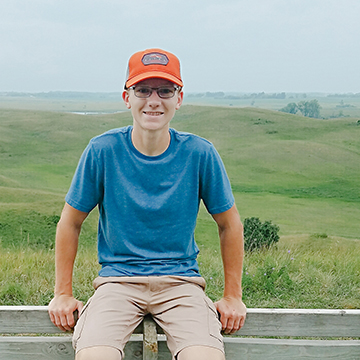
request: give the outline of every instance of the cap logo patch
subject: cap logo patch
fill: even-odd
[[[147,65],[162,65],[166,66],[169,62],[169,61],[168,57],[164,54],[158,53],[150,53],[145,55],[144,55],[142,59],[142,63],[146,66]]]

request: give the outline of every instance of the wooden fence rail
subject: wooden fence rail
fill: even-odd
[[[233,336],[225,336],[226,360],[304,360],[311,359],[316,360],[323,359],[360,360],[360,310],[284,309],[248,309],[248,314],[245,326]],[[46,306],[0,306],[0,360],[51,360],[67,360],[74,359],[74,352],[71,346],[71,335],[62,333],[51,322],[48,315]],[[136,330],[125,348],[126,360],[142,359],[147,360],[170,360],[171,356],[167,348],[165,335],[149,316],[144,321]]]

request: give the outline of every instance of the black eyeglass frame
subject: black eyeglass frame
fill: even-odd
[[[148,96],[140,97],[137,95],[136,95],[135,91],[134,91],[135,96],[139,98],[147,98],[151,96],[154,90],[155,91],[156,91],[158,96],[163,99],[170,99],[174,97],[176,91],[180,91],[181,89],[181,87],[177,85],[171,86],[162,86],[155,88],[151,88],[153,87],[142,85],[144,86],[138,86],[140,87],[148,89],[152,90],[151,91]],[[162,89],[170,89],[168,88],[172,87],[176,90],[175,91],[171,97],[164,97],[159,94],[159,90]],[[131,90],[135,90],[136,87],[136,85],[134,85],[125,89],[127,90],[131,89]]]

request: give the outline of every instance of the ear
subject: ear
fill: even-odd
[[[183,91],[180,91],[178,94],[176,107],[175,108],[177,111],[181,106],[183,101],[183,97],[184,95]]]
[[[129,94],[128,90],[124,90],[122,94],[122,97],[125,104],[128,109],[132,108],[131,107],[131,105],[129,99]]]

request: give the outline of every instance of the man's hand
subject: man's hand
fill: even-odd
[[[53,298],[48,307],[48,310],[51,321],[59,328],[63,331],[70,331],[74,328],[75,324],[74,312],[77,310],[79,315],[83,307],[83,302],[76,300],[72,295],[58,295]]]
[[[239,330],[243,326],[245,322],[246,316],[246,307],[242,300],[238,298],[225,297],[215,303],[215,306],[220,315],[220,320],[222,325],[222,329],[225,334],[232,334]]]

